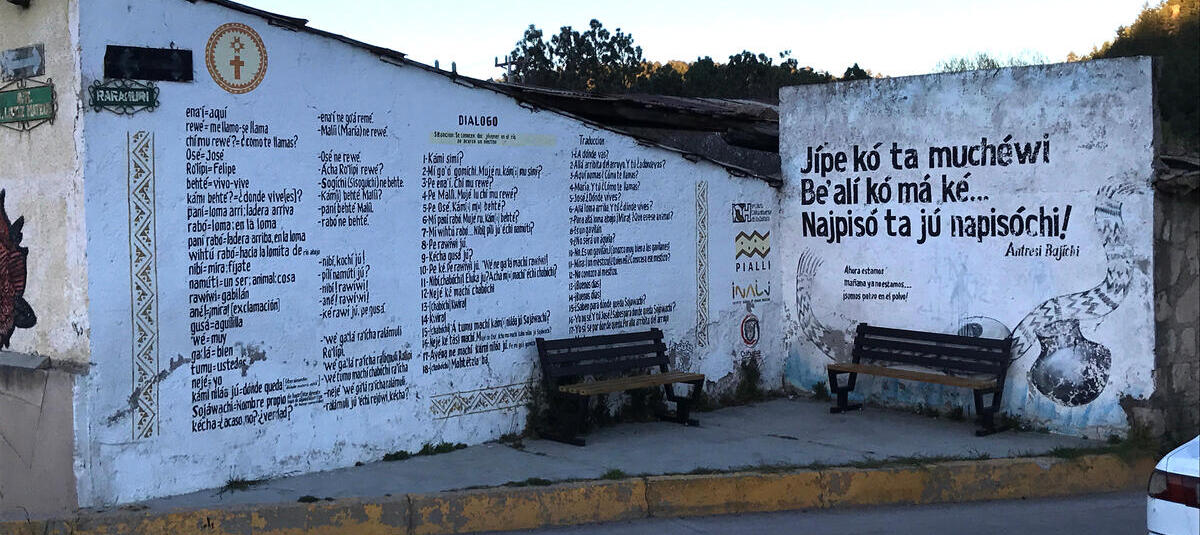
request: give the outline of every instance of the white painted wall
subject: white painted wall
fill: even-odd
[[[773,233],[775,191],[759,179],[731,177],[725,170],[545,111],[529,111],[503,95],[468,87],[417,67],[392,65],[363,49],[266,24],[259,18],[205,3],[94,0],[81,8],[82,84],[101,78],[105,45],[191,48],[196,58],[194,83],[159,83],[161,108],[131,116],[88,111],[84,136],[89,155],[84,163],[92,367],[77,395],[80,504],[117,503],[223,485],[231,477],[256,478],[340,467],[437,442],[480,443],[524,428],[529,385],[537,379],[534,337],[567,337],[580,325],[596,327],[588,335],[662,326],[678,367],[707,374],[712,392],[734,386],[736,365],[745,358],[762,358],[765,378],[780,377],[782,349],[776,294],[749,303],[733,299],[732,284],[770,286],[769,253],[736,258],[737,232]],[[205,64],[205,46],[214,30],[229,22],[245,23],[260,35],[269,59],[262,84],[241,95],[218,88]],[[332,195],[362,188],[322,187],[322,181],[365,177],[370,171],[387,182],[364,188],[379,198],[344,202],[370,204],[365,226],[323,227],[322,206],[336,206]],[[253,258],[221,258],[228,245],[209,245],[211,237],[287,232],[287,257]],[[281,148],[205,147],[199,160],[189,160],[188,139],[250,139],[251,122]],[[322,135],[323,126],[339,134],[348,114],[368,116],[378,136]],[[629,178],[571,178],[591,161],[624,166]],[[484,185],[435,182],[471,166],[497,170]],[[488,196],[477,206],[438,208],[438,191]],[[761,222],[733,223],[732,203],[759,203]],[[284,215],[231,216],[212,211],[246,205],[283,209]],[[276,223],[270,231],[188,227],[248,220]],[[494,144],[457,144],[434,133],[497,134]],[[764,327],[753,348],[739,335],[742,322],[751,311]],[[195,325],[222,305],[263,305],[264,311],[217,310],[211,318],[231,325]],[[237,170],[197,172],[188,163],[216,164],[207,150],[224,150],[219,162]],[[573,318],[572,305],[611,303],[594,318]],[[231,269],[249,270],[216,274],[215,295],[191,286],[208,280],[210,267]],[[468,235],[448,237],[422,235],[433,227],[463,227]],[[439,285],[429,272],[442,276],[480,277],[480,281]],[[588,223],[585,217],[619,214],[627,221]],[[461,361],[436,355],[447,349],[469,348]],[[426,290],[466,289],[463,296],[429,296]],[[237,125],[239,132],[209,133],[209,124]],[[254,200],[258,191],[285,193],[284,200]],[[600,281],[598,298],[573,285]],[[134,199],[148,184],[153,184],[152,204]],[[590,193],[614,196],[580,201],[570,196]],[[229,397],[202,399],[217,389],[231,389]],[[358,175],[322,167],[352,164]],[[483,126],[466,125],[460,117],[482,117]],[[341,308],[357,310],[356,317],[334,317]],[[621,191],[594,191],[602,183],[621,186]],[[340,306],[338,296],[366,301]],[[461,178],[487,181],[479,171]],[[601,246],[633,248],[587,252]],[[329,283],[351,284],[330,293]],[[607,269],[607,275],[572,274]],[[607,265],[578,265],[599,258]]]
[[[1123,397],[1145,398],[1151,395],[1154,339],[1151,266],[1154,121],[1150,59],[1135,58],[795,87],[781,90],[781,153],[786,184],[781,193],[782,283],[790,331],[785,380],[805,390],[826,379],[825,364],[849,359],[848,349],[856,323],[945,332],[975,332],[1000,337],[1015,332],[1015,359],[1008,377],[1004,410],[1057,431],[1094,436],[1125,432],[1129,425],[1118,401]],[[1024,213],[1071,214],[1069,224],[1053,235],[992,235],[981,239],[951,233],[952,218],[1015,214],[1024,207]],[[930,168],[929,147],[1002,144],[1009,135],[1011,144],[1044,143],[1036,163],[991,164]],[[860,391],[881,402],[946,407],[971,407],[970,391],[884,379],[860,379]],[[877,218],[878,232],[872,236],[859,232],[831,241],[814,222],[832,216]],[[929,175],[930,197],[898,202],[898,183],[924,183]],[[866,180],[893,185],[891,200],[868,199]],[[921,214],[942,222],[940,235],[921,242]],[[833,171],[809,168],[809,150],[829,155]],[[855,165],[854,146],[868,152],[878,144],[879,161]],[[859,198],[837,199],[835,188],[848,180]],[[966,191],[943,194],[943,173],[948,181],[968,183]],[[828,198],[805,197],[806,185],[829,188]],[[901,216],[912,219],[911,237],[899,234]],[[915,167],[905,166],[905,148],[916,149]],[[901,299],[862,298],[864,294],[902,295]],[[884,216],[895,215],[893,236],[888,233]],[[890,151],[894,142],[902,150],[894,167]],[[897,283],[901,287],[878,289],[876,283]],[[838,169],[837,153],[848,155]],[[970,155],[978,162],[980,148]]]
[[[79,96],[79,70],[76,46],[78,39],[78,7],[75,1],[34,2],[27,10],[5,3],[0,11],[0,51],[44,44],[45,76],[34,77],[37,82],[52,81],[58,107],[55,121],[22,133],[0,126],[0,188],[6,192],[3,207],[11,222],[24,217],[21,246],[29,249],[26,259],[26,283],[23,296],[37,317],[37,323],[31,328],[16,328],[12,333],[9,350],[46,356],[61,364],[75,366],[87,362],[88,328],[85,261],[82,178],[80,154],[84,151],[79,129],[82,114]]]

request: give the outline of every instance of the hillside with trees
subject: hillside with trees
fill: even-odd
[[[1166,149],[1172,152],[1200,152],[1200,53],[1200,0],[1165,0],[1157,5],[1145,7],[1131,26],[1118,28],[1114,39],[1096,47],[1082,60],[1147,55],[1160,57],[1160,76],[1158,82],[1158,100]]]
[[[693,96],[776,100],[779,88],[785,86],[828,82],[840,79],[829,73],[802,66],[786,51],[772,57],[765,54],[746,51],[731,56],[722,64],[709,57],[699,58],[692,62],[672,61],[665,63],[645,61],[641,47],[635,45],[633,36],[618,29],[609,32],[598,20],[592,19],[587,30],[581,32],[569,26],[562,27],[558,33],[548,37],[532,24],[508,57],[510,69],[501,81],[524,85],[608,94],[645,93],[678,96]],[[848,68],[841,79],[857,79],[870,77],[870,73],[856,64]]]
[[[744,51],[721,63],[708,56],[691,62],[671,61],[664,63],[647,61],[632,35],[619,29],[610,31],[594,18],[583,32],[566,25],[551,36],[531,24],[507,58],[509,70],[500,80],[522,85],[587,92],[613,94],[643,93],[675,96],[740,98],[774,102],[782,86],[862,79],[876,76],[855,63],[838,76],[802,65],[787,50],[774,56]],[[1159,102],[1166,147],[1171,152],[1198,152],[1200,146],[1200,0],[1162,0],[1159,4],[1145,7],[1131,25],[1118,28],[1114,39],[1095,47],[1086,56],[1068,55],[1066,62],[1140,55],[1160,57]],[[950,57],[933,68],[939,73],[1047,63],[1045,56],[1028,52],[1002,59],[985,53]]]

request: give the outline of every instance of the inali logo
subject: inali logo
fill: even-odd
[[[746,346],[753,347],[758,343],[760,334],[760,326],[758,318],[754,314],[750,313],[745,316],[741,323],[740,330],[742,341]]]
[[[731,283],[732,298],[735,302],[764,302],[770,300],[770,282],[768,281],[765,286],[761,285],[758,281],[745,285],[740,285],[736,283]]]
[[[745,232],[739,232],[735,239],[735,246],[736,250],[735,259],[740,258],[744,256],[750,258],[757,256],[761,258],[766,258],[770,251],[770,231],[764,233],[760,233],[756,230],[749,234]]]

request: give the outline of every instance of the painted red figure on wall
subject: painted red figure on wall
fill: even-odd
[[[36,323],[36,316],[23,295],[26,287],[28,248],[20,245],[22,238],[23,217],[19,217],[15,222],[10,220],[4,205],[5,191],[0,189],[0,348],[10,347],[10,339],[16,328],[32,328]]]

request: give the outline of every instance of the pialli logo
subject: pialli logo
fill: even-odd
[[[770,231],[764,233],[760,233],[756,230],[749,234],[745,232],[739,232],[735,239],[735,248],[736,250],[735,259],[743,257],[752,258],[756,256],[762,258],[766,258],[770,251]]]

